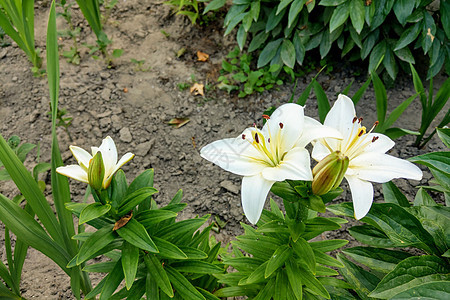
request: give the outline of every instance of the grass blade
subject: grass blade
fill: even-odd
[[[20,237],[24,240],[26,240],[29,245],[41,252],[50,258],[57,264],[67,273],[69,272],[66,265],[70,258],[67,252],[62,248],[53,240],[52,240],[41,226],[27,213],[19,206],[4,196],[0,194],[0,217],[2,221],[15,235]]]
[[[318,111],[320,122],[323,123],[327,114],[328,113],[330,109],[330,105],[327,97],[323,89],[319,83],[318,84],[317,80],[313,79],[312,83],[313,85],[314,91],[316,95],[317,99],[318,107]]]
[[[384,124],[386,116],[387,106],[387,95],[386,90],[381,80],[376,73],[377,72],[373,72],[371,75],[375,93],[377,112],[377,116],[379,123],[380,128],[382,128]]]
[[[58,105],[59,83],[59,60],[56,23],[55,3],[53,1],[50,10],[47,31],[47,73],[52,113],[52,148],[51,171],[51,180],[53,197],[58,218],[60,222],[65,245],[67,249],[72,256],[77,253],[77,246],[76,242],[70,238],[75,234],[73,220],[70,211],[65,208],[65,203],[70,202],[70,192],[67,177],[56,173],[56,168],[63,165],[56,133],[56,129]]]
[[[379,129],[380,130],[376,130],[381,133],[382,133],[393,125],[393,124],[400,116],[404,111],[419,94],[416,93],[416,94],[410,97],[404,101],[391,112],[389,116],[386,120],[382,127],[381,125]]]

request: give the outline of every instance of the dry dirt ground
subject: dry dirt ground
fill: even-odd
[[[202,159],[198,154],[201,147],[217,139],[238,136],[242,130],[255,122],[261,126],[261,116],[266,108],[288,102],[294,88],[293,84],[288,83],[274,90],[242,99],[217,90],[207,91],[205,97],[191,95],[189,90],[180,91],[178,83],[191,83],[191,74],[200,84],[211,84],[217,78],[222,59],[236,46],[231,36],[224,37],[220,19],[207,27],[192,26],[183,16],[174,16],[169,8],[160,1],[127,0],[118,2],[105,26],[107,35],[113,40],[112,48],[124,48],[123,56],[114,60],[114,68],[107,68],[103,60],[94,60],[86,47],[81,47],[81,65],[71,65],[61,58],[60,108],[65,108],[74,121],[68,129],[72,140],[62,128],[58,128],[60,145],[66,164],[75,163],[67,147],[74,144],[86,149],[100,144],[102,139],[109,134],[115,141],[120,155],[129,151],[136,154],[135,158],[123,168],[130,180],[147,168],[155,168],[155,186],[160,192],[155,198],[158,203],[166,204],[179,188],[184,190],[184,202],[190,204],[179,218],[211,214],[226,222],[217,239],[228,241],[242,232],[238,222],[246,222],[240,203],[240,178]],[[18,135],[25,142],[41,144],[41,161],[50,161],[50,140],[49,99],[46,77],[34,78],[30,71],[30,65],[22,51],[14,44],[0,50],[0,132],[6,139],[12,135]],[[21,287],[25,298],[50,299],[72,299],[68,277],[52,262],[40,253],[30,249],[25,263]],[[332,73],[317,77],[331,100],[352,81],[356,79],[352,93],[365,81],[365,75],[355,77],[354,69],[337,67]],[[404,158],[431,151],[443,149],[442,143],[435,139],[422,151],[412,147],[413,138],[409,136],[398,140],[391,154]],[[45,35],[49,1],[36,1],[36,45],[45,54]],[[411,79],[404,75],[388,93],[390,110],[414,93]],[[365,124],[370,125],[376,120],[376,114],[373,89],[369,88],[357,108],[358,114],[364,117]],[[413,130],[418,130],[421,110],[419,102],[414,101],[396,125]],[[95,44],[94,36],[76,6],[73,10],[74,23],[81,28],[80,43]],[[427,172],[421,182],[395,181],[412,199],[415,192],[414,186],[427,183],[431,176]],[[0,192],[11,198],[17,192],[12,182],[0,182]],[[82,200],[85,186],[71,180],[74,201]],[[317,107],[312,93],[306,105],[306,114],[317,119]],[[166,123],[178,117],[190,118],[190,122],[177,130]],[[298,81],[294,94],[299,95],[316,71]],[[151,67],[147,72],[136,71],[131,59],[145,60],[144,67]],[[323,238],[351,238],[344,229],[330,233]],[[4,227],[0,225],[0,258],[5,262],[4,245]],[[208,62],[198,62],[195,53],[199,50],[210,54]],[[59,42],[66,51],[72,41],[63,39]],[[62,18],[58,18],[58,30],[68,26]],[[33,167],[35,151],[26,162],[28,167]],[[48,194],[50,189],[49,175],[41,177],[46,181]],[[439,76],[434,86],[439,87],[445,78]],[[186,53],[178,59],[176,53],[184,47]],[[377,200],[381,198],[379,185],[374,193]],[[348,192],[340,198],[350,200]],[[94,284],[100,276],[94,277]]]

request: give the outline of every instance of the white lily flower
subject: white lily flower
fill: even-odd
[[[276,181],[291,180],[304,180],[311,181],[313,178],[310,166],[310,157],[308,152],[304,147],[314,139],[325,137],[341,137],[339,132],[323,125],[313,119],[304,116],[304,110],[302,106],[291,103],[280,106],[270,117],[263,116],[267,121],[261,130],[255,127],[247,128],[239,137],[220,140],[207,145],[201,149],[200,155],[224,169],[238,175],[244,176],[242,183],[241,198],[244,212],[248,220],[253,224],[257,223],[261,215],[268,192]]]
[[[69,147],[76,160],[77,160],[79,165],[71,165],[57,168],[56,171],[61,174],[82,182],[89,183],[88,178],[88,171],[91,161],[98,151],[100,151],[102,155],[104,171],[104,176],[102,182],[102,188],[105,189],[109,186],[113,176],[122,166],[133,158],[135,154],[127,153],[118,161],[118,156],[115,144],[111,137],[107,136],[102,142],[101,147],[91,147],[92,155],[80,147],[74,146]]]
[[[404,178],[418,180],[422,179],[422,173],[420,169],[410,162],[386,154],[395,144],[390,138],[382,134],[372,132],[378,122],[366,133],[366,127],[361,126],[362,118],[357,119],[353,102],[349,97],[341,94],[329,112],[323,124],[335,128],[340,131],[344,138],[340,140],[325,138],[317,140],[312,152],[312,157],[318,162],[334,151],[339,151],[349,159],[349,164],[344,176],[350,186],[353,202],[355,218],[360,219],[364,217],[369,211],[373,201],[373,187],[371,182],[384,183],[396,178]]]

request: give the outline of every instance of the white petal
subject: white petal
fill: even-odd
[[[364,150],[364,152],[370,152],[385,153],[392,148],[395,144],[395,142],[393,141],[388,137],[382,134],[374,133],[369,133],[371,134],[367,134],[366,140],[369,141],[374,139],[372,138],[377,138],[374,142],[370,143]]]
[[[86,168],[86,171],[89,167],[89,163],[92,158],[92,157],[88,152],[81,148],[76,146],[71,146],[69,147],[73,155],[78,162],[82,167]]]
[[[270,181],[266,180],[260,174],[253,176],[248,176],[244,177],[242,181],[241,198],[242,202],[243,210],[247,218],[252,224],[256,224],[259,219],[263,209],[267,195],[274,181]]]
[[[319,122],[309,117],[305,116],[305,120],[304,129],[301,136],[297,142],[296,141],[295,147],[299,147],[303,148],[312,141],[317,139],[324,138],[328,138],[327,141],[329,140],[334,144],[329,146],[333,146],[338,143],[338,139],[342,139],[342,134],[337,130],[333,128],[323,125]]]
[[[81,166],[77,165],[68,165],[70,166],[58,167],[56,170],[56,172],[63,175],[74,179],[80,181],[87,183],[88,183],[88,176],[86,172]]]
[[[302,106],[293,103],[289,103],[281,106],[273,112],[269,120],[267,121],[262,130],[265,136],[269,137],[269,132],[270,130],[271,142],[279,143],[278,146],[282,153],[290,150],[302,134],[304,123],[304,110]]]
[[[103,182],[103,188],[105,189],[109,186],[113,176],[123,165],[132,159],[135,155],[131,153],[126,153],[126,154],[122,156],[122,157],[117,164],[110,174],[106,174],[105,172],[105,176]]]
[[[102,142],[101,146],[99,148],[100,152],[101,151],[104,164],[105,168],[105,174],[111,174],[117,162],[118,156],[116,147],[114,142],[110,136],[107,136]]]
[[[328,113],[324,121],[324,125],[337,129],[345,138],[351,130],[353,124],[353,120],[356,114],[353,102],[350,98],[344,95],[340,94],[338,98],[331,109]]]
[[[384,183],[396,178],[404,178],[418,180],[422,179],[422,171],[411,162],[385,154],[377,153],[364,153],[355,158],[350,161],[349,168],[353,169],[358,177],[364,180],[380,183]]]
[[[325,146],[319,141],[314,145],[311,155],[311,156],[314,160],[319,161],[320,161],[331,153],[330,149]]]
[[[360,219],[364,217],[369,211],[373,201],[373,187],[371,183],[367,181],[358,179],[356,176],[345,176],[345,177],[349,184],[351,191],[353,203],[354,211],[354,215],[356,219]]]
[[[248,142],[239,138],[230,138],[216,141],[207,145],[200,150],[200,156],[219,166],[227,171],[243,176],[251,176],[260,173],[267,165],[261,158],[258,152],[255,153],[253,146]]]
[[[303,180],[312,181],[313,178],[310,166],[310,159],[309,154],[307,150],[303,148],[294,148],[288,152],[285,156],[283,160],[278,166],[274,167],[269,167],[265,168],[262,172],[263,177],[267,180],[272,181],[282,181],[286,179],[295,180]]]

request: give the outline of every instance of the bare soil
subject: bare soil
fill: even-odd
[[[116,143],[119,156],[129,151],[136,154],[135,158],[123,167],[129,181],[146,169],[155,168],[155,186],[159,191],[155,198],[158,203],[166,204],[180,188],[184,193],[184,201],[189,204],[179,218],[210,214],[226,222],[217,238],[225,242],[242,233],[239,222],[246,222],[240,203],[240,177],[225,171],[201,158],[198,153],[201,147],[217,139],[238,136],[242,130],[255,122],[261,126],[261,116],[266,108],[288,102],[292,92],[299,96],[316,71],[299,80],[294,92],[294,83],[287,83],[277,89],[241,99],[216,89],[207,91],[205,96],[194,96],[188,90],[179,90],[179,83],[191,83],[191,77],[201,84],[214,84],[219,74],[222,60],[236,45],[231,36],[224,37],[221,18],[205,27],[193,26],[182,16],[177,16],[161,1],[126,0],[118,2],[104,27],[108,36],[113,42],[112,47],[125,50],[120,58],[114,60],[114,68],[108,68],[102,59],[94,60],[86,47],[81,47],[81,65],[71,65],[61,58],[60,108],[66,109],[73,122],[68,129],[72,141],[62,127],[57,130],[63,158],[66,164],[75,163],[69,150],[69,145],[76,145],[86,149],[99,145],[104,137],[111,136]],[[25,54],[13,43],[10,47],[0,48],[0,131],[4,139],[16,134],[25,142],[41,145],[41,161],[49,161],[51,145],[48,90],[46,77],[34,78]],[[24,268],[21,286],[24,298],[51,299],[72,299],[69,278],[53,262],[37,251],[30,248]],[[318,78],[330,99],[336,99],[338,93],[354,80],[351,95],[363,84],[366,75],[354,76],[359,67],[339,67],[339,62],[332,73],[321,74]],[[422,150],[412,147],[413,137],[407,136],[398,140],[390,154],[404,158],[445,148],[438,139],[434,139]],[[410,78],[405,75],[397,80],[395,87],[388,91],[389,111],[415,92]],[[45,36],[49,1],[36,1],[36,46],[45,54]],[[420,127],[421,105],[415,100],[397,123],[398,127],[416,130]],[[372,124],[376,119],[374,94],[371,86],[357,107],[358,114],[364,117],[365,124]],[[95,38],[76,5],[72,11],[75,24],[81,28],[80,43],[95,44]],[[415,186],[426,184],[432,176],[427,172],[421,182],[401,180],[395,181],[411,201],[415,194]],[[74,181],[70,181],[74,201],[80,201],[84,197],[85,185]],[[12,198],[18,192],[12,182],[0,182],[0,193]],[[306,105],[306,114],[317,119],[317,106],[312,93]],[[345,238],[354,241],[347,231],[348,225],[341,230],[329,233],[322,238]],[[189,118],[190,122],[177,129],[166,124],[171,118]],[[4,226],[0,223],[0,257],[5,263],[4,242]],[[130,59],[145,60],[144,67],[151,67],[149,71],[138,71]],[[199,50],[210,55],[208,62],[198,62],[196,54]],[[41,176],[47,185],[46,193],[51,204],[49,174]],[[62,49],[68,50],[72,42],[68,39],[60,39]],[[31,169],[35,163],[34,151],[25,163]],[[67,28],[65,21],[58,17],[58,31]],[[446,79],[439,75],[435,82],[436,89]],[[381,200],[380,185],[376,185],[375,199]],[[350,200],[349,192],[344,192],[339,201]],[[187,50],[179,59],[176,54],[183,48]],[[102,275],[93,275],[93,283],[97,283]]]

